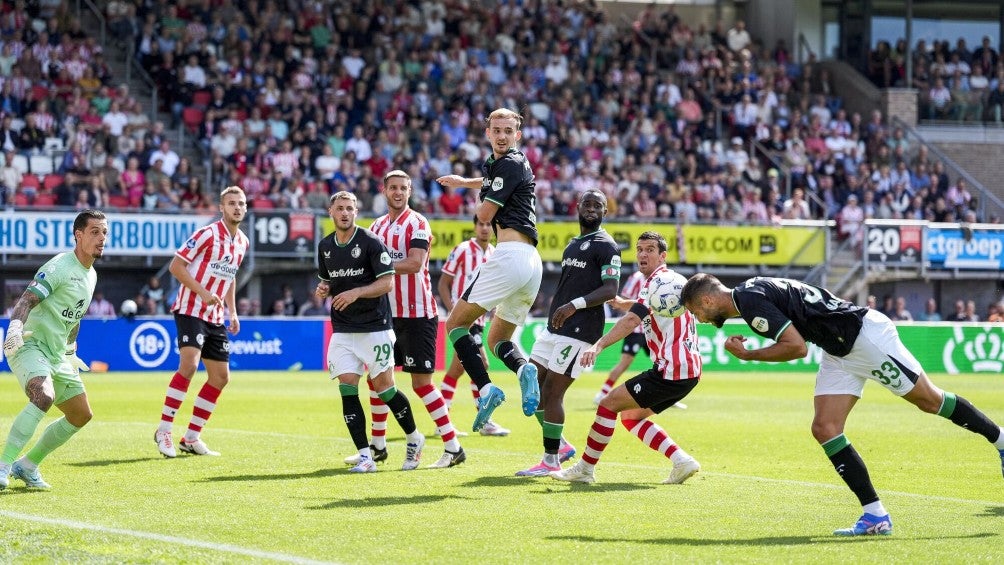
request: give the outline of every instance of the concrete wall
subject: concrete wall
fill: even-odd
[[[784,39],[794,60],[798,61],[798,39],[799,33],[804,35],[811,50],[819,57],[822,50],[822,12],[820,0],[759,0],[746,3],[745,12],[747,27],[753,37],[759,38],[765,47],[773,49],[778,39]],[[806,53],[803,61],[808,60],[808,53]]]

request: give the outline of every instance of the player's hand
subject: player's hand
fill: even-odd
[[[230,323],[228,327],[228,332],[234,335],[238,334],[240,330],[240,322],[239,317],[235,314],[233,314],[230,319]]]
[[[358,289],[350,289],[338,294],[333,298],[332,303],[333,308],[338,311],[342,311],[358,299]]]
[[[90,370],[89,366],[74,352],[66,352],[66,359],[77,372],[84,371],[86,372]]]
[[[727,338],[724,344],[725,349],[735,357],[741,360],[745,360],[747,350],[744,345],[746,338],[741,335],[734,335]]]
[[[223,303],[220,297],[213,294],[206,292],[207,296],[202,297],[203,302],[209,307],[219,306]]]
[[[5,356],[9,359],[13,357],[20,348],[24,345],[23,337],[23,322],[15,319],[10,322],[5,340],[3,344],[3,349]]]
[[[552,317],[551,322],[552,326],[556,329],[559,329],[563,326],[564,322],[574,314],[576,310],[574,306],[570,303],[566,303],[557,309]]]
[[[437,178],[436,182],[444,186],[450,186],[456,188],[462,187],[464,183],[465,178],[454,174],[446,175]]]
[[[620,311],[624,312],[629,311],[631,307],[636,301],[618,295],[613,298],[607,301],[610,306]]]
[[[315,289],[315,295],[321,298],[325,298],[329,295],[330,287],[330,283],[323,281],[318,283]]]
[[[595,343],[588,348],[583,351],[580,356],[580,365],[584,367],[589,367],[594,365],[597,356],[600,350]]]

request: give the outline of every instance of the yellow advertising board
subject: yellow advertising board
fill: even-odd
[[[607,222],[603,226],[621,246],[623,262],[635,262],[635,243],[642,232],[652,230],[659,232],[666,238],[669,248],[666,260],[670,264],[747,265],[779,265],[813,266],[825,262],[825,228],[812,226],[736,226],[656,224]],[[539,238],[538,249],[544,261],[560,262],[565,247],[570,240],[579,235],[579,225],[574,222],[545,221],[538,224]],[[431,255],[432,260],[444,260],[456,245],[474,235],[472,221],[430,219],[433,235]],[[327,235],[335,229],[331,218],[325,218],[320,222],[322,234]],[[359,218],[358,224],[369,227],[373,220],[369,218]],[[682,258],[679,248],[681,242],[683,249]]]

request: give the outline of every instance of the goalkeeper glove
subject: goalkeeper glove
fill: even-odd
[[[66,359],[77,372],[84,371],[90,371],[89,367],[76,353],[76,343],[74,343],[71,349],[67,350],[65,354]]]
[[[3,350],[5,355],[8,359],[13,357],[16,353],[24,344],[23,325],[22,321],[15,319],[10,322],[7,331],[7,335],[3,344]]]

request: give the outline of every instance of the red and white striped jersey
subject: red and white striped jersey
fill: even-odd
[[[696,321],[692,314],[686,310],[679,317],[671,318],[657,315],[650,310],[642,322],[647,344],[656,367],[663,373],[663,377],[668,380],[683,380],[701,377],[702,361],[698,347],[698,337],[696,329]],[[646,279],[638,298],[639,304],[646,305],[649,287],[655,278],[677,279],[681,286],[686,283],[686,278],[663,265],[658,268]]]
[[[482,249],[474,237],[457,245],[451,252],[442,268],[442,273],[454,276],[450,291],[454,304],[473,280],[480,266],[494,253],[495,247],[489,243],[486,249]],[[484,326],[487,313],[473,323]]]
[[[223,300],[234,281],[239,267],[248,250],[250,239],[239,229],[232,238],[223,221],[219,220],[196,231],[176,252],[176,256],[188,263],[187,269],[197,282],[210,292]],[[196,293],[182,284],[171,312],[199,318],[210,324],[220,325],[224,322],[224,304],[209,308]]]
[[[410,248],[419,247],[430,250],[432,234],[428,220],[422,215],[408,207],[396,220],[392,220],[389,214],[385,214],[374,221],[370,228],[384,243],[390,252],[392,260],[396,262],[407,258]],[[392,316],[402,318],[432,318],[438,316],[438,307],[433,294],[429,272],[428,255],[419,272],[412,274],[395,274],[395,286],[390,296]]]
[[[632,300],[637,300],[645,281],[645,276],[638,270],[628,277],[622,288],[620,295],[624,298]],[[640,323],[635,329],[633,333],[643,333],[642,325]]]

